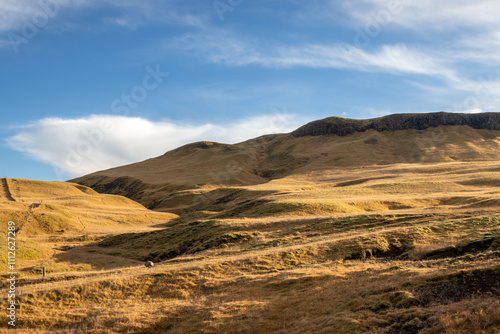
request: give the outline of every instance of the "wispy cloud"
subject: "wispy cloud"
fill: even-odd
[[[50,19],[59,15],[64,8],[77,8],[90,5],[95,1],[91,0],[73,0],[69,1],[65,0],[35,1],[0,0],[0,33],[3,33],[20,30],[25,23],[38,23],[38,19],[42,23],[46,18]]]
[[[136,29],[143,26],[155,24],[169,26],[187,26],[201,28],[205,27],[206,15],[202,14],[197,15],[179,6],[175,6],[173,1],[148,0],[140,2],[129,0],[118,1],[112,0],[70,0],[23,1],[11,0],[0,0],[0,47],[6,46],[13,38],[8,34],[15,34],[23,38],[31,39],[40,29],[68,30],[83,29],[90,29],[87,25],[81,25],[66,18],[71,13],[84,12],[83,9],[93,9],[100,7],[112,9],[102,13],[101,22],[106,25],[111,25],[129,29]],[[34,29],[36,33],[31,33]]]
[[[94,115],[86,118],[74,119],[63,119],[57,118],[43,119],[18,129],[18,134],[8,139],[7,144],[13,149],[23,152],[40,161],[53,166],[60,177],[73,177],[158,156],[170,150],[191,142],[206,140],[228,143],[236,143],[265,134],[289,132],[303,124],[305,119],[295,115],[282,113],[271,115],[251,117],[223,124],[184,124],[167,121],[156,122],[141,118],[133,117],[123,117],[104,115]]]
[[[224,32],[220,32],[216,34],[207,35],[201,34],[189,34],[175,40],[171,46],[198,56],[206,61],[223,64],[229,66],[239,66],[256,65],[271,68],[290,68],[295,67],[347,69],[370,72],[404,73],[430,75],[444,77],[449,80],[457,80],[454,72],[445,66],[441,60],[426,52],[413,49],[401,44],[391,45],[384,45],[372,52],[347,44],[308,44],[301,46],[283,46],[263,47],[257,43],[245,42]]]
[[[426,0],[359,0],[355,1],[345,0],[327,0],[302,3],[302,7],[293,15],[303,24],[344,25],[354,27],[362,26],[368,23],[379,23],[386,26],[391,26],[393,30],[404,28],[421,33],[432,31],[436,32],[453,31],[465,28],[496,29],[500,26],[498,15],[500,11],[500,3],[493,0],[479,0],[475,1],[461,0],[442,0],[438,1]]]
[[[479,27],[483,29],[486,27],[499,27],[498,13],[500,12],[500,2],[489,0],[478,0],[474,1],[462,0],[443,0],[439,1],[425,0],[397,0],[389,2],[385,0],[360,0],[358,1],[342,1],[344,9],[348,15],[360,22],[367,22],[372,21],[374,16],[381,11],[387,11],[392,12],[390,19],[393,24],[420,31],[431,30],[454,30],[458,28],[469,27]],[[330,1],[330,4],[339,3],[336,1]]]
[[[172,1],[150,0],[141,2],[130,0],[118,1],[108,0],[103,2],[110,6],[120,10],[121,11],[113,16],[105,17],[104,22],[122,27],[135,28],[142,26],[154,24],[182,26],[189,26],[202,28],[206,25],[207,15],[199,13],[195,14],[191,11],[185,10],[178,4],[181,2]]]
[[[470,1],[466,0],[444,0],[440,1],[422,0],[362,0],[356,1],[340,0],[328,0],[330,1],[307,3],[301,11],[296,14],[302,24],[306,23],[315,24],[319,21],[326,25],[336,26],[340,24],[353,29],[353,42],[357,32],[363,32],[376,45],[380,34],[384,34],[386,39],[391,33],[409,46],[417,40],[424,45],[428,45],[428,49],[448,60],[470,61],[487,59],[497,64],[500,60],[495,56],[500,49],[500,2],[489,0]]]

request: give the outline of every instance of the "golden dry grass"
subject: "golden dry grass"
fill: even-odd
[[[50,232],[40,233],[35,242],[50,248],[72,246],[28,264],[33,267],[48,262],[52,270],[44,281],[35,269],[27,269],[21,276],[20,313],[20,332],[35,333],[378,333],[473,333],[496,334],[500,329],[500,259],[500,218],[498,214],[500,175],[500,163],[492,162],[451,162],[378,166],[315,171],[282,178],[258,185],[205,187],[182,190],[170,200],[185,214],[159,227],[156,220],[165,217],[114,196],[105,197],[106,205],[98,204],[102,195],[93,194],[52,197],[46,205],[59,205],[76,216],[87,217],[96,230],[74,231],[68,236]],[[117,214],[148,215],[153,220],[128,224],[118,221]],[[26,208],[26,204],[5,201],[5,212],[11,215]],[[147,259],[158,261],[154,268],[145,268],[141,262]],[[193,197],[202,196],[206,200],[193,202]]]
[[[490,284],[498,275],[500,269],[492,251],[452,260],[431,260],[424,262],[370,258],[363,260],[336,260],[335,242],[324,248],[314,246],[291,250],[284,248],[272,254],[250,254],[246,257],[229,256],[180,264],[165,264],[151,270],[130,268],[74,279],[58,277],[42,289],[25,287],[21,315],[23,327],[94,333],[132,332],[137,333],[277,333],[300,332],[331,333],[384,333],[389,327],[400,333],[402,328],[424,329],[429,333],[439,333],[443,329],[458,333],[471,333],[471,329],[482,329],[484,333],[495,333],[498,328],[498,301]],[[433,302],[426,300],[433,291],[426,291],[427,287],[438,282],[445,287],[454,285],[457,273],[467,272],[462,284],[466,288],[476,288],[477,292],[446,296]],[[490,272],[486,268],[497,268]]]
[[[201,143],[193,144],[168,152],[162,156],[142,162],[95,173],[74,180],[87,185],[93,185],[97,182],[104,183],[122,176],[121,182],[127,182],[126,178],[157,186],[151,193],[167,193],[187,186],[222,185],[249,185],[267,183],[269,178],[278,179],[288,175],[302,175],[313,172],[354,169],[364,166],[390,167],[396,164],[459,162],[485,162],[500,161],[500,131],[488,130],[479,130],[466,126],[442,126],[425,130],[390,131],[378,132],[374,130],[359,132],[343,137],[333,135],[325,136],[309,136],[296,138],[288,134],[266,136],[234,145],[212,143],[206,144]],[[367,177],[359,173],[359,179]],[[102,181],[102,177],[110,179]]]
[[[17,179],[3,179],[3,186],[8,183],[8,192],[12,196],[6,196],[5,188],[0,194],[0,218],[2,229],[0,236],[6,241],[7,224],[9,220],[16,222],[17,246],[16,256],[18,264],[27,269],[22,274],[30,275],[32,268],[44,266],[49,268],[52,272],[92,268],[92,261],[83,265],[80,260],[61,263],[56,260],[58,255],[62,253],[61,249],[74,247],[113,234],[129,231],[149,231],[160,228],[153,226],[163,224],[177,216],[172,214],[155,212],[145,209],[142,205],[123,197],[112,195],[102,195],[85,186],[62,182],[47,182]],[[7,261],[6,243],[2,242],[0,249],[0,262],[3,266]],[[38,206],[30,208],[34,203]]]

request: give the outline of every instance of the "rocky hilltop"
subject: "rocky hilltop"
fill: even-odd
[[[457,113],[437,112],[439,113],[413,114],[394,114],[378,118],[365,120],[349,119],[338,117],[333,117],[311,122],[290,133],[295,137],[316,136],[334,134],[340,136],[345,136],[357,132],[363,132],[372,129],[378,131],[417,130],[425,130],[432,127],[445,126],[468,126],[475,129],[500,130],[500,113],[461,114]]]

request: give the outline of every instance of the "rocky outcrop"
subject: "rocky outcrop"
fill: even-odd
[[[424,130],[431,127],[446,126],[469,126],[475,129],[500,130],[500,113],[490,113],[468,114],[437,112],[439,113],[415,114],[395,114],[373,119],[363,120],[349,119],[338,117],[332,117],[312,122],[305,125],[296,130],[291,133],[294,137],[315,136],[334,134],[340,136],[345,136],[357,132],[363,132],[372,129],[379,131],[390,131],[416,129],[417,130]]]

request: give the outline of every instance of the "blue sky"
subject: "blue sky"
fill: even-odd
[[[202,140],[235,143],[267,133],[288,132],[309,121],[326,117],[372,118],[393,113],[442,111],[461,112],[479,112],[500,111],[500,5],[499,1],[429,0],[310,0],[195,0],[99,0],[48,0],[34,1],[0,0],[0,109],[2,114],[0,155],[2,160],[0,177],[63,180],[99,170],[155,157],[186,143]]]

